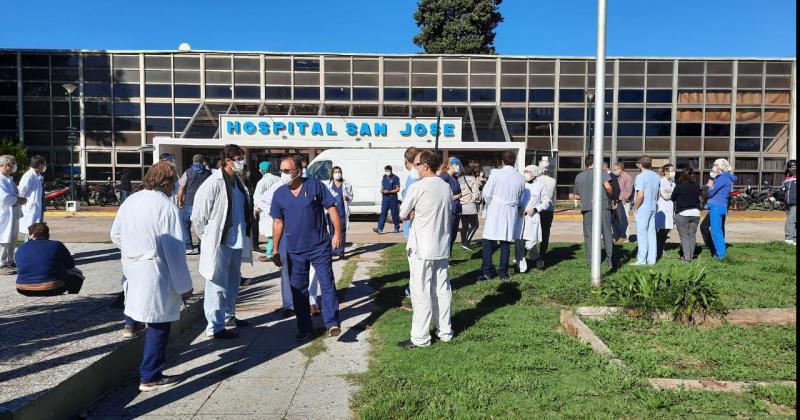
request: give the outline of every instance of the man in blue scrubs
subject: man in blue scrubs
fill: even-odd
[[[275,191],[270,209],[270,215],[273,219],[273,237],[275,250],[283,243],[287,261],[282,261],[279,253],[274,254],[273,261],[279,268],[286,262],[289,273],[293,304],[299,330],[296,339],[303,341],[311,338],[313,327],[309,302],[309,271],[313,264],[322,294],[322,313],[324,325],[330,337],[341,334],[339,323],[339,306],[332,266],[332,249],[340,246],[341,241],[340,216],[336,207],[336,201],[326,186],[314,177],[302,177],[301,156],[285,157],[280,164],[281,181],[285,184]],[[326,208],[334,229],[333,237],[331,238],[325,213]]]
[[[384,167],[385,173],[381,181],[382,206],[377,227],[372,230],[377,233],[383,233],[383,231],[388,212],[391,211],[392,219],[394,226],[394,233],[400,233],[400,228],[398,194],[400,190],[400,181],[398,176],[393,174],[391,165],[388,165]]]

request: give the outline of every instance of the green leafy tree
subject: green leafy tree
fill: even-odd
[[[26,147],[25,146],[9,138],[0,140],[0,155],[11,155],[15,157],[18,169],[14,176],[16,181],[27,171],[29,164],[29,159]]]
[[[414,36],[413,41],[416,45],[422,47],[425,53],[434,54],[495,54],[494,40],[495,36],[495,27],[504,20],[498,9],[503,0],[420,0],[414,18],[420,30],[418,34]]]

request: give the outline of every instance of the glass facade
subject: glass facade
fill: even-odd
[[[742,186],[779,183],[783,163],[789,158],[794,136],[795,59],[737,59],[609,58],[606,65],[605,124],[601,138],[593,130],[595,62],[592,58],[544,58],[540,57],[395,55],[305,55],[222,52],[95,52],[0,50],[0,138],[20,138],[31,152],[49,156],[56,177],[65,171],[71,149],[85,179],[98,182],[117,175],[126,167],[139,178],[150,159],[152,139],[157,136],[191,138],[217,138],[219,114],[382,116],[460,116],[464,142],[525,142],[532,155],[554,154],[560,197],[565,197],[594,138],[603,140],[608,159],[632,163],[643,153],[653,156],[658,164],[670,162],[708,172],[708,162],[720,157],[731,159]],[[67,146],[70,106],[63,86],[66,82],[77,85],[72,101],[72,125],[80,130],[79,145]]]

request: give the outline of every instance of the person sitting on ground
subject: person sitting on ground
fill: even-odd
[[[74,259],[63,243],[49,239],[49,228],[45,222],[39,222],[29,226],[28,231],[29,241],[20,246],[16,255],[18,273],[16,283],[16,288],[19,293],[26,296],[55,296],[65,293],[76,294],[80,291],[84,279],[82,273],[75,266]]]

